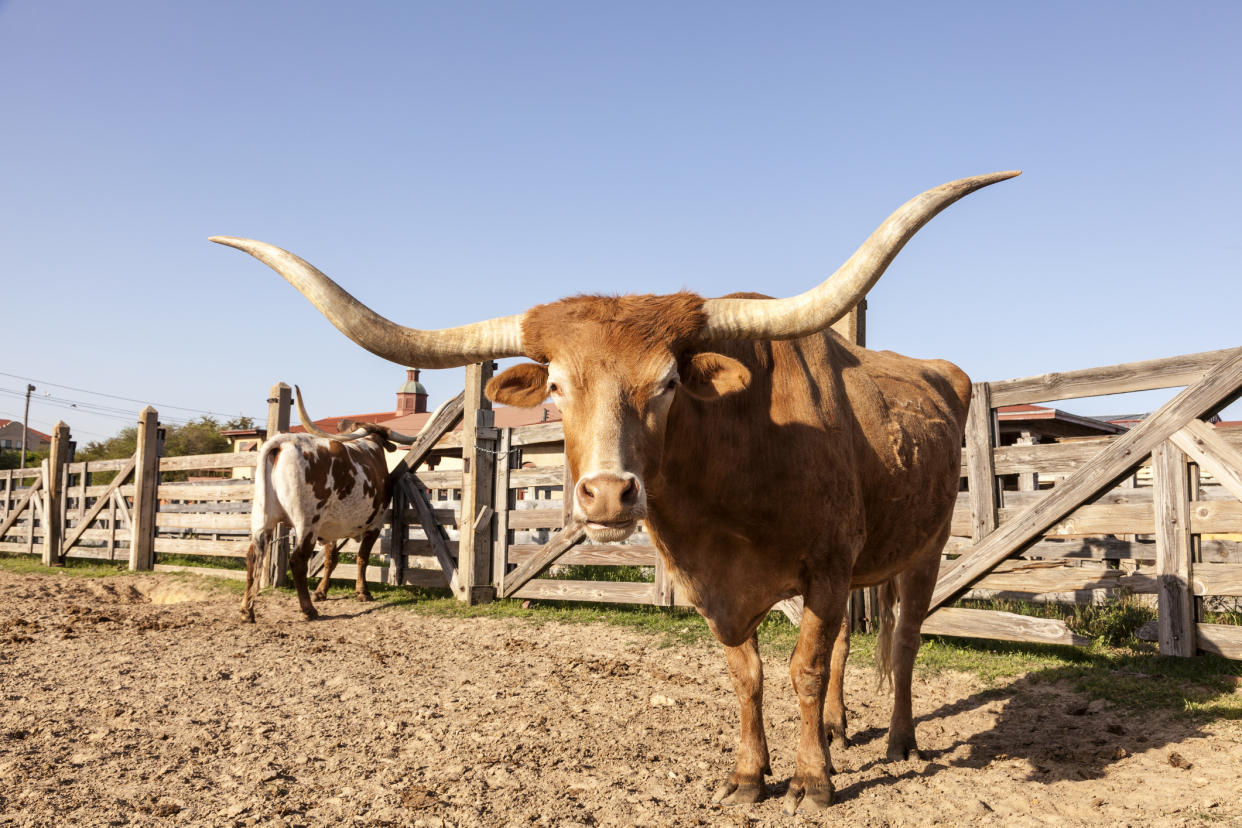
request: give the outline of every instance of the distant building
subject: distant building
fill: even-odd
[[[22,422],[6,419],[0,419],[0,450],[15,450],[20,452],[22,445]],[[51,440],[50,436],[34,429],[26,428],[26,451],[44,451],[50,448]]]

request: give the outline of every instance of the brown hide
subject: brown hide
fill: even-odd
[[[969,379],[952,364],[857,348],[830,331],[787,342],[721,342],[717,354],[734,359],[751,375],[745,384],[733,376],[719,395],[676,392],[661,412],[657,399],[661,372],[674,363],[685,378],[693,365],[717,365],[694,345],[702,299],[684,293],[658,297],[577,297],[534,308],[525,316],[523,332],[532,352],[568,385],[569,399],[561,399],[570,469],[577,477],[606,430],[603,417],[612,417],[621,443],[620,464],[640,477],[646,490],[646,524],[683,594],[699,609],[723,643],[732,647],[746,640],[775,601],[806,592],[814,578],[855,585],[880,584],[911,564],[913,557],[940,553],[927,547],[948,522],[958,485],[961,442],[969,394]],[[503,373],[487,389],[501,401],[535,392],[508,387]],[[532,383],[543,375],[523,369]]]

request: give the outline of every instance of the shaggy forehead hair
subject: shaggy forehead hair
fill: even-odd
[[[606,329],[610,348],[620,345],[630,352],[639,352],[657,344],[666,344],[678,353],[695,338],[706,322],[702,296],[686,291],[665,295],[629,295],[619,296],[581,295],[534,307],[527,311],[522,322],[523,344],[529,357],[537,362],[547,363],[560,346],[584,328],[592,329],[591,340],[599,341],[601,327]]]

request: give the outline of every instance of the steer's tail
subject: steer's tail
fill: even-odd
[[[892,685],[892,650],[896,621],[894,606],[896,602],[896,580],[891,580],[878,587],[878,627],[876,657],[876,665],[878,676],[878,684],[881,689],[887,684]]]
[[[251,540],[255,548],[255,554],[261,562],[262,571],[266,571],[269,563],[270,547],[269,541],[272,531],[283,516],[273,486],[272,471],[282,445],[275,439],[264,443],[260,450],[255,469],[255,481],[251,519]]]

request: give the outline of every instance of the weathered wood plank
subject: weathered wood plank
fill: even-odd
[[[558,529],[563,526],[563,512],[561,508],[553,509],[513,509],[508,520],[509,529],[518,530],[541,529],[543,528]]]
[[[1046,402],[1083,397],[1107,395],[1188,385],[1197,382],[1211,369],[1239,350],[1232,348],[1221,350],[1157,359],[991,382],[993,406]]]
[[[245,557],[249,541],[222,541],[203,539],[173,538],[166,538],[156,537],[153,542],[153,549],[155,553],[200,555],[207,556],[213,555],[222,556]]]
[[[1195,596],[1242,596],[1242,564],[1199,563],[1195,562],[1192,581]]]
[[[1195,463],[1212,474],[1216,481],[1236,498],[1242,501],[1242,455],[1215,433],[1213,428],[1200,420],[1193,420],[1171,436],[1170,440]]]
[[[623,603],[652,604],[655,600],[654,584],[647,583],[606,582],[536,579],[526,583],[509,596],[514,598],[572,601],[585,601],[607,603]]]
[[[922,627],[922,633],[926,634],[1051,644],[1086,645],[1090,643],[1090,639],[1073,634],[1064,622],[1058,619],[1044,619],[997,611],[956,608],[942,608],[927,616]]]
[[[503,592],[500,597],[511,597],[529,581],[548,567],[573,546],[580,542],[586,537],[584,525],[577,522],[571,522],[545,545],[539,553],[527,559],[512,572],[505,575]]]
[[[196,455],[186,455],[174,457],[160,457],[160,472],[177,471],[230,469],[235,468],[253,468],[257,465],[258,452],[244,452],[240,453],[223,453]],[[99,471],[95,467],[92,462],[92,471]]]
[[[518,447],[526,445],[563,442],[564,438],[563,423],[559,422],[550,422],[517,427],[513,428],[512,445]]]
[[[237,480],[236,482],[206,483],[162,483],[159,487],[160,499],[202,502],[221,501],[246,501],[253,500],[254,484],[252,480]]]
[[[194,529],[206,531],[221,531],[248,532],[250,528],[250,518],[248,514],[210,513],[173,513],[157,512],[156,523],[160,530],[173,529]]]
[[[89,473],[98,473],[110,471],[115,471],[124,467],[129,463],[129,459],[125,458],[114,459],[81,461],[67,464],[67,469],[69,474],[81,474],[89,463]],[[18,474],[15,470],[14,474]]]
[[[495,470],[493,501],[496,512],[493,541],[492,578],[498,590],[503,590],[503,583],[507,568],[507,551],[510,544],[510,529],[509,522],[512,510],[513,496],[508,480],[514,454],[517,450],[512,446],[512,428],[505,428],[500,430],[497,459]]]
[[[1127,574],[1124,570],[1109,568],[1102,564],[1088,567],[1068,565],[1053,561],[1010,560],[1003,562],[973,585],[975,589],[981,589],[1035,594],[1118,588]]]
[[[995,530],[998,524],[998,499],[992,448],[995,441],[995,416],[990,400],[988,384],[974,382],[965,431],[965,453],[969,490],[968,495],[972,538],[976,543]]]
[[[1174,445],[1166,441],[1153,450],[1155,498],[1158,592],[1158,636],[1160,651],[1163,655],[1189,657],[1195,654],[1194,604],[1191,591],[1191,532],[1189,508],[1189,481],[1185,455]]]
[[[658,558],[658,551],[654,546],[640,545],[593,545],[584,543],[568,550],[555,563],[563,565],[651,566],[655,566]],[[509,548],[509,563],[523,564],[541,552],[547,547],[536,544],[512,544]]]
[[[510,474],[510,488],[524,488],[534,486],[550,486],[561,487],[564,482],[564,474],[563,467],[539,467],[527,469],[513,469]]]
[[[1129,471],[1190,419],[1200,417],[1216,408],[1235,394],[1242,381],[1242,349],[1234,349],[1221,364],[1213,368],[1196,384],[1184,390],[1137,426],[1109,445],[1092,464],[1081,469],[1063,481],[1020,517],[1003,525],[960,558],[956,567],[940,580],[932,597],[931,607],[939,606],[969,586],[972,582],[998,562],[1021,548],[1086,500],[1108,488],[1122,475]]]
[[[414,472],[425,489],[460,489],[462,485],[462,470],[436,471],[429,471],[424,469]]]
[[[1242,626],[1225,625],[1200,623],[1196,625],[1196,635],[1198,646],[1201,651],[1212,653],[1231,659],[1242,659]]]

